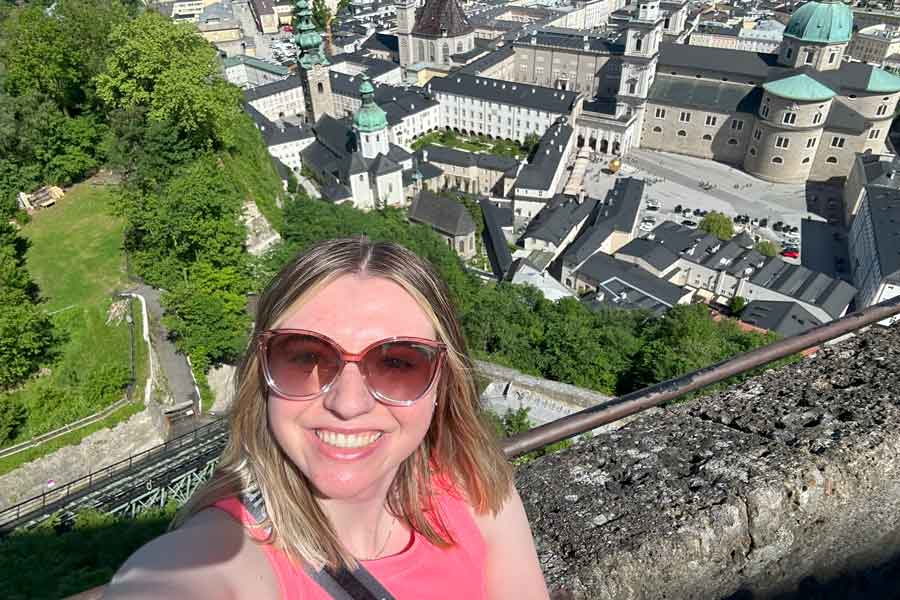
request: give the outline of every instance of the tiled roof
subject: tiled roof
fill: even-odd
[[[570,141],[573,131],[572,127],[567,124],[558,121],[545,132],[529,163],[522,169],[516,182],[516,188],[543,190],[549,190],[556,170],[561,167],[560,163],[562,155]]]
[[[442,36],[454,37],[470,33],[473,29],[457,0],[426,0],[425,5],[417,12],[416,21],[412,31],[413,35]]]
[[[650,101],[668,105],[689,108],[705,108],[721,112],[732,112],[755,113],[759,105],[762,95],[760,87],[702,79],[690,79],[683,77],[658,75],[653,82],[648,97]]]
[[[597,205],[588,226],[567,249],[563,257],[564,262],[573,265],[579,265],[601,249],[602,245],[614,231],[633,233],[644,190],[644,181],[629,177],[618,179],[613,187],[607,194],[603,202]]]
[[[740,315],[740,320],[747,323],[779,334],[786,337],[798,335],[821,324],[821,322],[798,303],[786,301],[769,301],[753,300],[745,306]]]
[[[295,74],[286,78],[249,89],[244,90],[244,97],[246,101],[250,102],[279,93],[297,88],[302,88],[302,83],[300,77]]]
[[[662,74],[667,71],[666,67],[674,67],[694,71],[699,74],[734,74],[758,80],[760,83],[776,73],[787,72],[791,70],[777,64],[777,55],[720,48],[705,47],[682,44],[662,43],[660,47],[660,53],[658,61],[658,73]]]
[[[617,256],[622,255],[642,259],[650,265],[661,272],[666,270],[674,264],[678,259],[678,253],[673,251],[669,248],[662,244],[645,238],[638,238],[633,240],[621,248],[616,253]]]
[[[895,189],[871,186],[866,188],[868,206],[872,219],[873,233],[878,254],[878,259],[883,276],[889,278],[896,283],[900,284],[900,193]]]
[[[558,195],[545,205],[529,223],[521,239],[531,238],[548,242],[558,246],[572,230],[586,219],[591,213],[599,200],[587,197],[580,201],[574,198]]]
[[[464,236],[476,231],[476,226],[467,208],[460,203],[447,197],[436,195],[424,189],[415,198],[409,209],[409,219],[418,222],[427,224],[446,234],[454,236]]]
[[[489,154],[476,153],[429,144],[421,149],[417,154],[424,161],[441,163],[464,167],[477,166],[484,169],[502,172],[506,172],[517,167],[518,163],[514,158]]]
[[[799,73],[775,80],[771,80],[763,84],[763,88],[769,93],[786,99],[810,102],[829,100],[836,95],[835,91],[804,73]]]
[[[443,93],[480,99],[485,101],[529,108],[564,115],[572,111],[578,93],[537,86],[500,80],[456,72],[448,76],[432,78],[426,86],[427,90],[437,93]]]
[[[502,229],[507,220],[512,221],[512,208],[499,208],[486,199],[482,199],[479,203],[484,217],[485,228],[483,234],[486,249],[493,273],[498,280],[502,280],[512,264],[512,260],[507,241]]]
[[[591,279],[598,284],[609,302],[614,305],[619,303],[630,304],[629,308],[645,308],[652,311],[658,303],[667,308],[676,305],[687,293],[682,288],[663,279],[659,278],[635,265],[622,261],[603,253],[597,253],[590,257],[578,271],[578,273]]]
[[[384,33],[380,32],[376,32],[362,45],[362,49],[367,50],[372,50],[386,52],[399,53],[399,44],[398,37],[393,34]]]

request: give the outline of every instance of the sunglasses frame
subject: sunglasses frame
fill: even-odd
[[[257,337],[257,354],[263,377],[268,388],[273,390],[285,399],[297,401],[309,400],[329,392],[340,378],[347,363],[356,363],[366,388],[375,399],[386,405],[407,407],[412,405],[430,391],[438,377],[446,351],[446,344],[438,341],[423,338],[404,336],[391,337],[376,341],[368,345],[359,353],[349,353],[334,340],[318,332],[300,329],[277,329],[263,331]],[[276,336],[293,334],[309,336],[324,342],[337,350],[339,365],[337,371],[332,381],[315,393],[306,395],[289,394],[282,391],[274,381],[269,367],[268,350],[270,340]],[[369,351],[381,345],[394,342],[412,342],[424,345],[436,351],[435,367],[428,385],[415,399],[403,401],[393,399],[381,393],[372,386],[365,371],[361,368],[360,363]]]

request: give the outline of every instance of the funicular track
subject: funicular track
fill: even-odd
[[[226,443],[228,431],[226,421],[220,419],[183,435],[102,469],[21,502],[0,512],[0,536],[18,528],[31,528],[58,512],[64,524],[80,510],[93,509],[106,513],[134,515],[153,506],[163,506],[170,498],[181,503],[187,498],[196,486],[208,477]]]

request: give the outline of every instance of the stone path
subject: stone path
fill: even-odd
[[[79,444],[65,447],[51,454],[35,460],[0,477],[0,509],[4,508],[37,495],[46,490],[48,479],[60,484],[73,480],[164,442],[162,435],[155,428],[146,409],[112,429],[100,430],[83,439]]]

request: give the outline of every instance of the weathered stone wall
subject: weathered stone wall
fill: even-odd
[[[639,416],[623,427],[518,468],[517,483],[532,524],[542,565],[552,589],[569,591],[574,598],[606,599],[895,598],[899,587],[897,561],[877,567],[900,553],[900,326],[888,330],[878,328],[823,350],[815,357],[760,376],[717,395]]]

